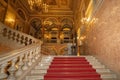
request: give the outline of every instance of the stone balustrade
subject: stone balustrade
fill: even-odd
[[[18,43],[22,45],[27,45],[25,46],[24,46],[21,48],[11,51],[4,55],[0,55],[0,80],[22,80],[23,77],[24,79],[24,77],[35,63],[36,62],[40,59],[41,53],[41,46],[42,42],[41,41],[34,38],[28,35],[12,29],[8,27],[7,28],[4,24],[0,23],[0,36],[1,34],[4,38],[5,36],[5,39],[9,39]]]
[[[8,27],[1,23],[0,24],[0,35],[2,35],[2,36],[7,38],[8,39],[16,42],[23,45],[29,45],[33,43],[36,43],[38,40],[31,36],[20,32]]]
[[[32,65],[40,56],[40,52],[41,48],[40,50],[40,45],[39,45],[35,44],[37,45],[32,45],[28,47],[23,48],[13,51],[9,53],[10,55],[2,57],[0,57],[0,80],[6,79],[9,80],[16,80],[20,78],[22,74],[23,76],[24,72],[24,71],[28,70]]]

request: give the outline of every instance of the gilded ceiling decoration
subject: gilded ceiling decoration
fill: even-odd
[[[44,0],[46,4],[51,5],[57,5],[57,4],[56,0]]]
[[[41,14],[44,15],[44,14],[47,15],[45,14],[52,15],[57,15],[55,14],[60,15],[73,15],[73,9],[72,11],[73,5],[73,0],[43,0],[43,4],[44,3],[49,6],[43,6],[44,10],[42,11],[38,9],[39,10],[36,9],[36,11],[32,11],[30,8],[29,3],[28,5],[28,0],[20,0],[21,2],[24,6],[25,8],[26,6],[26,9],[33,15],[37,15],[35,14],[36,12]],[[49,10],[46,12],[44,12],[46,8],[47,9]],[[35,7],[37,8],[39,7]]]

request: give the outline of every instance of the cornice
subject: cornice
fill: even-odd
[[[73,15],[54,15],[48,14],[50,15],[47,14],[45,15],[30,15],[30,17],[48,17],[52,16],[55,17],[53,16],[58,17],[64,17],[62,16],[67,17],[73,17]]]

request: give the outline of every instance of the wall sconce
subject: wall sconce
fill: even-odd
[[[13,27],[15,22],[15,20],[11,18],[7,18],[9,19],[6,19],[7,25],[11,27]]]
[[[77,36],[77,39],[79,39],[79,36]]]
[[[90,22],[90,18],[82,18],[81,20],[82,24],[84,24]]]
[[[63,39],[64,37],[64,35],[62,33],[60,36],[60,39]]]
[[[11,18],[6,20],[9,21],[7,22],[13,23],[15,20]]]
[[[82,24],[89,23],[89,22],[92,23],[96,23],[98,20],[98,18],[97,18],[90,19],[90,17],[88,18],[82,18],[81,20]]]
[[[47,34],[46,38],[48,39],[49,37]]]
[[[49,39],[50,37],[50,35],[48,34],[46,34],[44,35],[46,39]]]
[[[85,39],[87,37],[85,36],[81,36],[80,39],[81,41]]]
[[[93,23],[96,23],[98,20],[98,18],[94,18],[90,21]]]

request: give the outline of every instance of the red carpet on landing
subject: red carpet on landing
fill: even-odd
[[[100,73],[99,75],[93,67],[92,69],[92,65],[90,65],[88,61],[87,61],[85,57],[54,57],[53,61],[51,62],[51,66],[50,64],[48,71],[47,69],[47,74],[44,75],[44,80],[102,80],[100,77]]]

